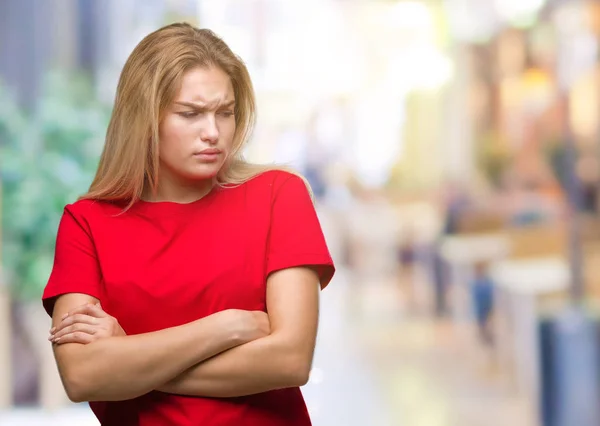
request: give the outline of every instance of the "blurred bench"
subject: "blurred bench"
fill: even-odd
[[[462,235],[474,235],[495,233],[502,231],[505,227],[506,218],[497,212],[485,210],[474,210],[462,212],[457,222],[457,234]]]

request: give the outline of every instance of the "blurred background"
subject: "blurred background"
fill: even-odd
[[[96,170],[120,70],[133,47],[148,33],[170,22],[185,21],[215,30],[248,65],[258,97],[259,123],[246,155],[253,161],[291,164],[308,177],[339,274],[322,295],[322,318],[314,369],[303,391],[315,426],[600,426],[600,353],[597,300],[600,295],[600,222],[598,218],[600,162],[600,1],[589,0],[0,0],[0,186],[1,190],[0,365],[0,425],[98,425],[86,404],[70,404],[62,389],[47,336],[50,323],[39,300],[52,266],[55,235],[63,207],[85,192]]]

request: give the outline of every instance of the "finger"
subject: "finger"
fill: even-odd
[[[63,320],[68,317],[74,315],[79,314],[83,314],[92,316],[98,318],[103,318],[108,316],[101,308],[94,304],[87,304],[78,307],[63,316]]]
[[[55,340],[65,335],[70,334],[75,332],[79,332],[88,334],[93,335],[97,333],[99,329],[98,327],[93,325],[77,323],[66,327],[59,331],[55,333],[50,335],[49,340]]]
[[[66,313],[62,316],[61,321],[66,319],[68,317],[73,315],[82,314],[88,314],[88,310],[90,305],[89,303],[87,304],[81,305]]]
[[[78,322],[89,324],[98,324],[99,319],[89,315],[85,314],[75,314],[63,317],[64,319],[59,322],[56,326],[50,329],[50,334],[54,334],[59,331],[68,326]]]
[[[76,323],[88,324],[93,325],[99,325],[100,319],[93,317],[89,315],[81,314],[75,314],[68,317],[63,320],[55,327],[50,330],[50,334],[55,334],[59,331],[67,327]]]
[[[59,344],[74,343],[87,344],[92,342],[95,340],[94,336],[86,333],[80,332],[74,332],[62,336],[58,338],[53,341],[54,344]]]

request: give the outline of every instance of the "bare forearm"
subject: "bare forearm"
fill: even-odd
[[[277,389],[300,386],[307,382],[311,355],[307,356],[291,350],[289,345],[274,336],[268,336],[234,348],[196,365],[158,389],[164,392],[184,395],[212,397],[235,397],[249,395]]]
[[[129,336],[113,337],[99,340],[88,345],[70,344],[55,347],[57,359],[65,387],[73,401],[89,401],[100,400],[105,401],[130,399],[144,394],[178,375],[195,364],[233,347],[237,344],[233,335],[229,337],[216,316],[211,316],[185,325],[151,333]],[[62,357],[66,362],[60,362]]]

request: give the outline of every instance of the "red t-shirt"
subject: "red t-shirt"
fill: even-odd
[[[138,202],[123,215],[121,205],[85,200],[66,206],[58,231],[54,267],[43,296],[44,307],[51,316],[56,296],[67,293],[83,293],[98,298],[106,311],[117,319],[128,335],[145,333],[181,325],[226,309],[266,310],[266,278],[274,271],[296,266],[314,265],[319,272],[322,288],[328,284],[334,273],[334,267],[311,199],[304,183],[299,177],[283,171],[269,171],[241,185],[215,189],[205,197],[191,204]],[[245,397],[223,398],[186,397],[155,391],[130,401],[90,403],[91,407],[103,425],[180,426],[254,425],[258,426],[311,425],[300,388],[288,388]]]

